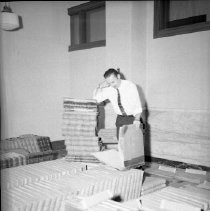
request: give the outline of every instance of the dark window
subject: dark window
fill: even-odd
[[[69,51],[85,49],[96,47],[105,46],[106,42],[105,41],[106,39],[105,34],[106,36],[105,23],[105,2],[103,1],[94,1],[92,2],[88,2],[68,9],[68,13],[70,17],[70,27],[71,43],[69,47]]]
[[[180,1],[168,0],[154,0],[154,38],[170,36],[181,34],[190,33],[199,31],[210,30],[210,1],[202,0],[184,0]]]

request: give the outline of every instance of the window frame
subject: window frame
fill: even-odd
[[[210,21],[203,22],[199,23],[191,24],[187,24],[182,26],[174,27],[167,27],[167,23],[169,20],[169,5],[171,0],[154,0],[154,23],[153,34],[153,38],[158,38],[171,36],[183,34],[196,32],[201,31],[210,30]],[[178,19],[176,20],[180,20],[182,19]]]
[[[102,40],[91,42],[87,42],[86,39],[86,14],[87,12],[95,9],[102,8],[106,9],[105,6],[105,1],[92,1],[90,2],[89,2],[82,4],[69,8],[68,9],[68,15],[70,16],[70,24],[71,43],[68,50],[70,51],[86,49],[97,47],[105,46],[106,44],[106,40]],[[79,15],[79,44],[73,44],[74,38],[74,23],[72,18],[71,17],[74,15]]]

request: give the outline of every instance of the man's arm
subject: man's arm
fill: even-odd
[[[133,111],[134,113],[135,121],[140,121],[141,113],[142,113],[142,109],[139,93],[137,87],[134,83],[132,86],[132,90],[131,94],[132,98],[132,101],[134,105],[134,111]]]
[[[107,85],[106,81],[102,81],[104,82],[101,82],[98,86],[93,92],[93,99],[95,99],[98,103],[102,102],[107,99],[106,95],[104,91],[104,88],[108,87],[108,83]]]

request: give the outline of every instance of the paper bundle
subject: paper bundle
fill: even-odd
[[[127,200],[136,198],[140,196],[141,188],[142,187],[143,171],[134,169],[129,170],[125,171],[118,171],[111,168],[107,168],[102,166],[98,166],[87,171],[80,173],[83,175],[88,178],[94,178],[94,183],[96,184],[93,189],[92,187],[91,194],[86,192],[86,190],[85,189],[82,195],[90,195],[106,190],[110,190],[112,194],[116,197],[120,197],[121,201],[127,201]]]
[[[50,138],[49,137],[33,135],[34,134],[26,134],[19,136],[19,137],[7,139],[1,141],[1,150],[4,151],[12,150],[17,149],[25,149],[29,151],[31,153],[41,152],[51,150],[50,142]]]
[[[0,163],[1,169],[13,167],[27,164],[32,163],[40,162],[44,160],[52,160],[53,158],[52,150],[50,144],[50,139],[49,137],[33,135],[34,134],[26,134],[15,138],[6,139],[1,141],[0,146],[1,144],[1,158]]]
[[[26,134],[19,136],[19,140],[18,145],[19,143],[19,148],[27,149],[30,153],[41,152],[42,147],[42,143],[38,142],[37,139],[40,136],[38,136],[31,134]],[[50,149],[49,147],[48,150]]]
[[[4,211],[18,210],[22,210],[26,211],[31,210],[49,210],[62,211],[63,201],[68,197],[73,197],[80,196],[87,197],[108,190],[115,196],[119,196],[124,201],[136,198],[140,196],[141,185],[143,176],[143,171],[134,169],[127,171],[117,171],[113,169],[109,169],[105,167],[99,166],[83,172],[77,172],[73,174],[65,175],[61,177],[53,177],[48,180],[41,180],[20,186],[11,188],[2,188],[2,207]],[[29,176],[30,172],[27,172],[28,177]],[[33,176],[33,173],[30,175]]]
[[[104,198],[98,198],[101,196],[94,195],[95,202],[94,205],[90,206],[90,204],[86,209],[83,205],[82,207],[81,201],[84,199],[79,198],[73,199],[75,200],[67,201],[65,203],[65,209],[66,211],[70,210],[79,211],[85,210],[90,211],[139,211],[139,209],[138,208],[123,204],[124,203],[117,202],[109,199],[105,200],[102,199]],[[88,203],[88,199],[84,198],[86,199]]]
[[[0,141],[1,152],[4,151],[10,150],[13,149],[19,148],[18,141],[19,143],[19,141],[18,137],[15,137],[6,139]]]
[[[94,207],[98,204],[102,202],[112,198],[113,197],[112,193],[108,190],[101,192],[95,194],[91,196],[85,197],[75,196],[77,197],[68,196],[64,203],[65,205],[65,210],[76,210],[74,209],[82,210],[91,209],[89,208]]]
[[[103,143],[116,143],[118,142],[117,137],[117,129],[116,127],[114,128],[108,128],[100,129],[98,133],[98,135],[101,139]]]
[[[88,211],[137,211],[140,209],[126,205],[123,204],[112,200],[108,200],[103,202],[102,202],[97,205],[93,207],[88,209]]]
[[[36,210],[43,211],[51,210],[54,211],[61,211],[62,205],[62,201],[64,200],[65,196],[62,192],[57,190],[52,186],[47,185],[43,184],[40,183],[27,185],[28,186],[23,186],[16,188],[6,190],[2,190],[2,199],[1,197],[2,210],[7,211],[17,211],[15,210],[22,211]]]
[[[113,150],[115,149],[108,150],[101,152],[92,153],[97,159],[106,164],[120,170],[134,168],[134,167],[138,167],[144,164],[144,148],[143,137],[142,133],[140,129],[137,125],[131,124],[133,125],[126,125],[120,128],[119,135],[118,150]]]
[[[117,151],[118,147],[117,133],[117,129],[116,127],[114,128],[104,128],[99,130],[98,135],[101,139],[102,145],[103,150],[112,149],[116,149]]]
[[[63,121],[62,133],[64,137],[66,146],[67,153],[66,157],[68,161],[85,162],[98,162],[91,154],[92,152],[96,152],[100,151],[100,146],[98,140],[99,140],[96,134],[97,120],[98,110],[97,105],[95,100],[88,99],[84,99],[64,98],[64,102],[63,104],[64,108]]]
[[[173,168],[168,166],[163,166],[159,164],[155,163],[152,163],[149,168],[147,168],[146,167],[145,172],[149,174],[154,175],[160,176],[168,179],[173,179],[175,175],[176,169],[177,168]]]
[[[14,152],[8,152],[3,154],[2,153],[0,163],[1,169],[2,169],[18,166],[22,165],[26,165],[28,162],[28,156],[18,153]]]
[[[206,193],[198,191],[198,189],[194,190],[195,191],[188,189],[183,189],[171,187],[167,187],[160,190],[150,194],[140,197],[143,206],[143,210],[149,210],[147,209],[154,210],[160,210],[160,208],[163,208],[162,201],[166,200],[169,205],[171,203],[169,202],[176,203],[181,207],[183,207],[182,211],[183,210],[189,210],[183,205],[186,205],[186,207],[191,206],[193,209],[190,210],[204,210],[204,211],[208,209],[210,204],[210,197],[209,193],[205,192]]]
[[[162,178],[154,177],[151,176],[151,177],[146,176],[148,177],[145,177],[143,182],[142,187],[141,194],[142,196],[156,191],[162,189],[160,188],[166,187],[166,179]]]
[[[183,170],[185,169],[177,169],[177,170],[174,176],[175,178],[183,181],[187,181],[193,183],[200,184],[200,183],[205,181],[208,177],[208,179],[210,178],[209,173],[207,174],[202,174],[202,172],[207,173],[204,171],[198,171],[198,172],[197,174],[196,170],[190,169],[192,171],[190,171],[187,169]]]
[[[59,160],[55,160],[38,163],[32,165],[20,166],[1,170],[1,174],[2,186],[3,189],[9,189],[26,185],[30,184],[35,182],[44,181],[55,179],[58,179],[65,175],[70,175],[87,169],[87,165],[86,165],[82,163],[73,163],[68,162],[63,159],[57,159]]]
[[[78,195],[83,197],[86,196],[90,196],[94,194],[108,190],[116,197],[124,201],[139,197],[141,189],[143,175],[143,171],[133,169],[128,171],[123,171],[123,172],[112,169],[101,167],[97,167],[86,171],[73,175],[63,178],[54,184],[56,188],[56,186],[64,192],[71,193],[72,196],[76,196]]]

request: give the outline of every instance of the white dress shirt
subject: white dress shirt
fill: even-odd
[[[121,80],[121,82],[119,88],[118,88],[120,93],[121,101],[123,107],[127,115],[135,115],[142,112],[142,108],[141,106],[139,94],[136,86],[133,82],[126,80]],[[106,87],[97,91],[95,88],[93,95],[93,99],[94,99],[99,103],[104,101],[108,99],[111,103],[116,114],[121,115],[122,115],[120,108],[119,109],[117,98],[118,98],[117,91],[115,88],[111,87]]]

